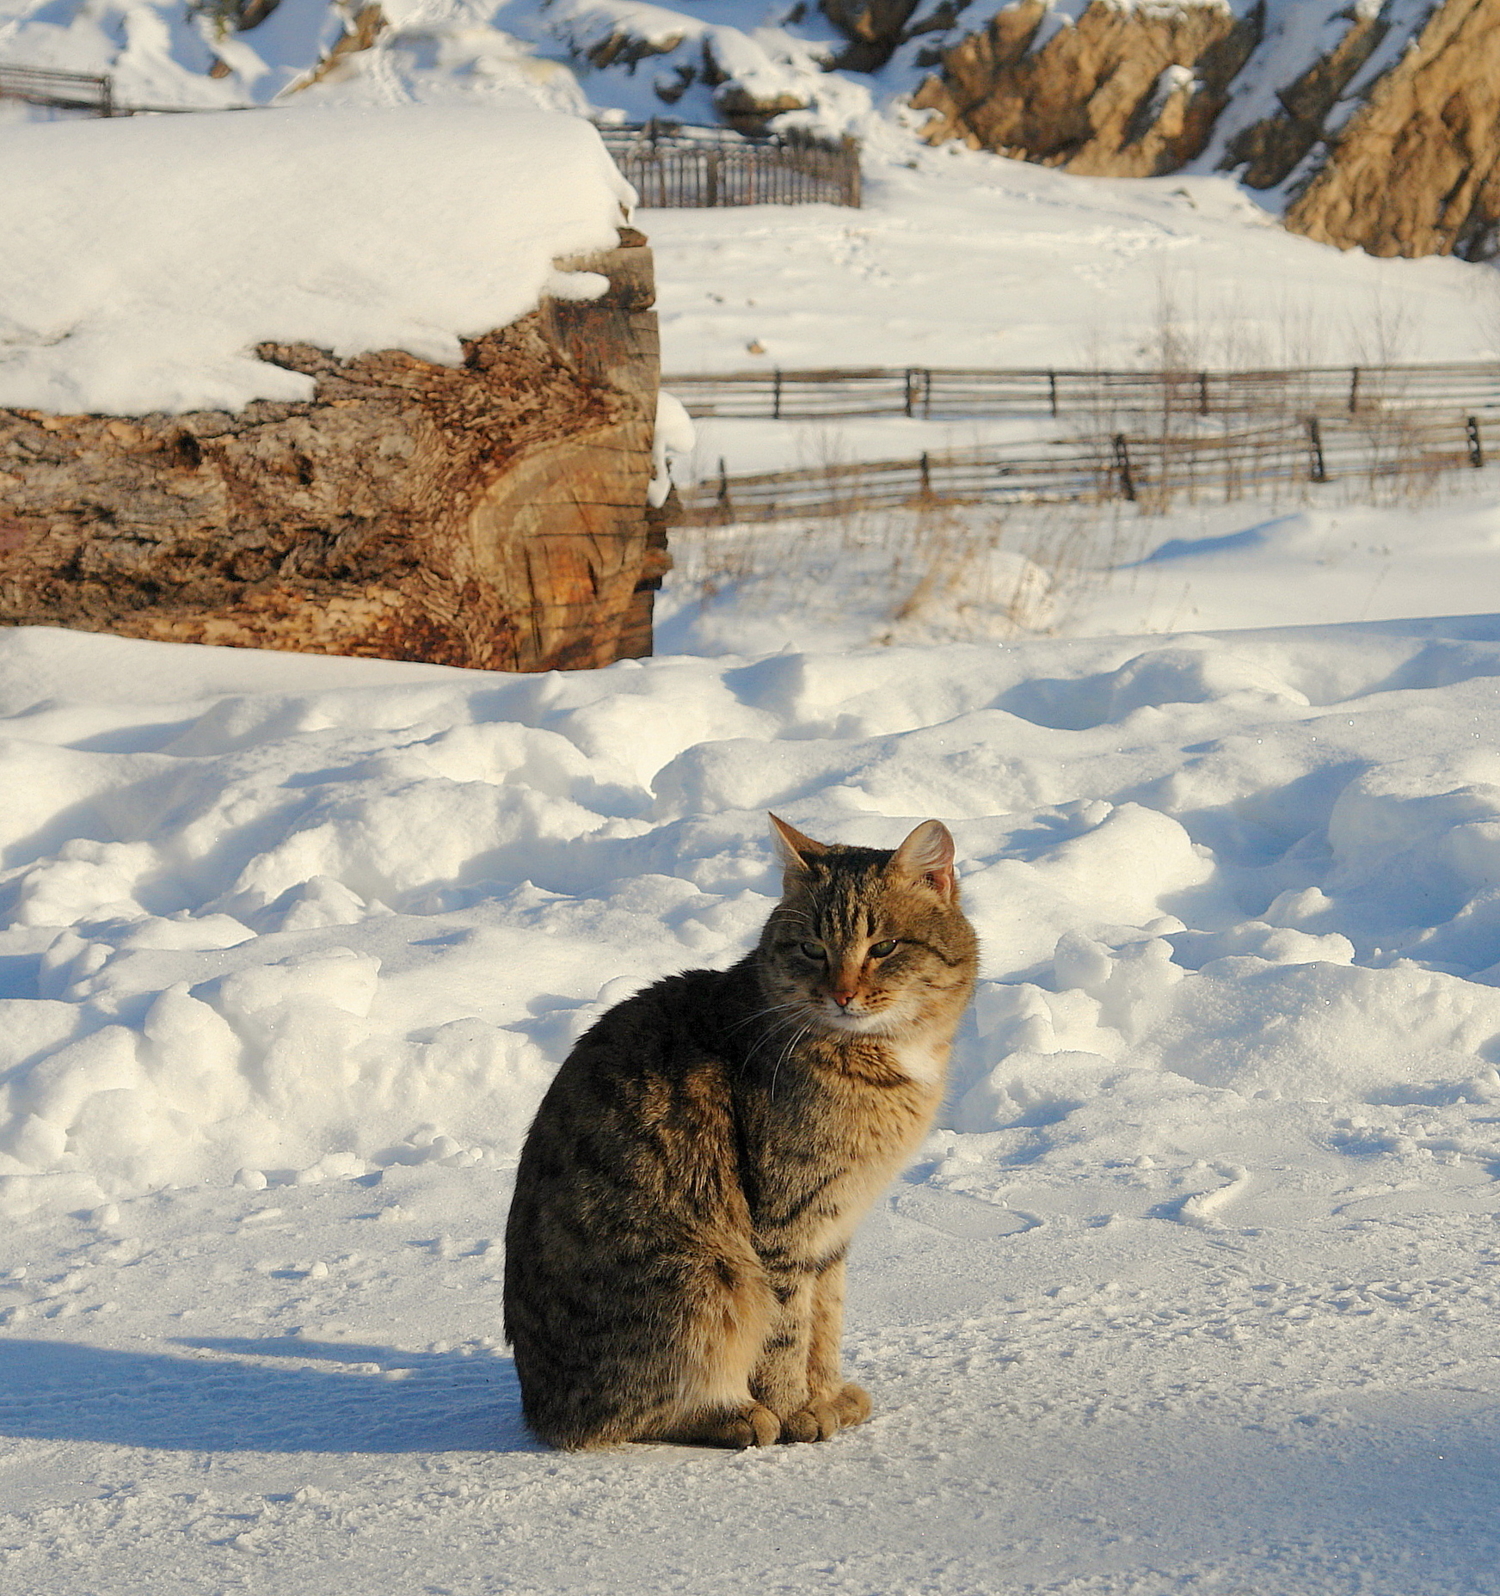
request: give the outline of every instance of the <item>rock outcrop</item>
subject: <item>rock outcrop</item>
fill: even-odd
[[[970,145],[1095,175],[1148,176],[1175,170],[1204,150],[1232,83],[1262,36],[1264,7],[1239,17],[1221,6],[1128,9],[1095,0],[1076,22],[1038,39],[1052,12],[1046,0],[1022,0],[995,13],[986,28],[942,53],[942,76],[928,79],[913,98],[913,106],[938,113],[925,131],[935,143],[959,137]]]
[[[1325,242],[1384,255],[1458,254],[1476,260],[1500,251],[1500,0],[1390,0],[1378,7],[1319,0],[1300,7],[1194,0],[1175,5],[1130,5],[1094,0],[1073,20],[1061,19],[1046,0],[1020,0],[995,13],[985,28],[935,54],[940,73],[924,82],[912,103],[935,113],[926,132],[935,142],[952,139],[1081,173],[1127,176],[1162,174],[1189,164],[1235,172],[1252,189],[1285,188],[1287,226]]]
[[[1415,256],[1452,253],[1470,259],[1493,259],[1500,250],[1500,0],[1447,0],[1436,8],[1413,43],[1367,91],[1364,102],[1334,138],[1329,153],[1287,210],[1286,225],[1317,240],[1345,247],[1357,244],[1373,254]]]
[[[884,66],[899,45],[908,37],[907,28],[923,0],[821,0],[820,10],[850,43],[836,61],[840,69],[869,72]]]
[[[664,533],[647,511],[659,363],[650,253],[641,234],[624,230],[618,250],[559,265],[606,274],[611,288],[601,300],[547,303],[511,326],[465,342],[463,366],[448,368],[393,350],[340,359],[312,347],[261,345],[260,357],[317,379],[310,403],[253,403],[241,411],[117,418],[0,409],[0,624],[46,624],[166,640],[405,659],[507,670],[589,667],[649,652],[652,592],[666,566]]]
[[[361,3],[357,1],[343,12],[344,30],[307,74],[291,87],[295,90],[302,90],[324,80],[350,55],[370,49],[387,28],[387,19],[379,3]],[[248,29],[274,9],[279,0],[274,0],[269,9],[261,11],[254,21],[244,20],[239,26]]]
[[[1351,10],[1337,18],[1333,37],[1291,81],[1276,89],[1274,110],[1239,129],[1228,138],[1220,165],[1238,171],[1242,181],[1254,189],[1269,189],[1286,181],[1327,136],[1336,111],[1354,79],[1386,37],[1390,25],[1378,15]]]

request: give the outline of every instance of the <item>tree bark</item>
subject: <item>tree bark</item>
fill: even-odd
[[[666,565],[664,528],[647,511],[659,362],[650,252],[640,234],[624,229],[619,249],[559,264],[608,276],[610,289],[599,301],[548,303],[511,326],[464,341],[464,364],[447,368],[395,350],[341,359],[309,346],[260,345],[260,357],[316,379],[307,403],[253,403],[242,411],[115,417],[0,410],[0,623],[53,625],[165,640],[404,659],[507,670],[589,667],[649,651],[651,593]]]

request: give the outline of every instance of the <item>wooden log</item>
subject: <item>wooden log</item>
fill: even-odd
[[[507,670],[589,667],[649,651],[651,593],[666,565],[664,525],[646,511],[659,365],[650,252],[642,235],[623,229],[619,248],[559,265],[603,273],[611,287],[598,301],[550,301],[515,324],[463,342],[464,364],[449,368],[394,350],[341,359],[309,346],[260,345],[260,357],[315,379],[314,397],[305,403],[255,402],[241,411],[119,417],[0,410],[0,624],[46,624],[163,640],[404,659]]]

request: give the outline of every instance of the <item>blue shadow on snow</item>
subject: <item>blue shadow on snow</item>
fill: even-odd
[[[0,1338],[0,1437],[100,1442],[166,1450],[361,1453],[542,1450],[524,1429],[514,1365],[508,1356],[405,1352],[383,1347],[269,1338],[183,1340],[184,1355],[102,1349],[78,1343]]]

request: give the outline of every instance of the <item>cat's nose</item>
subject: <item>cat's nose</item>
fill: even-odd
[[[830,994],[834,1002],[842,1008],[847,1006],[854,996],[854,991],[850,990],[834,990]]]

